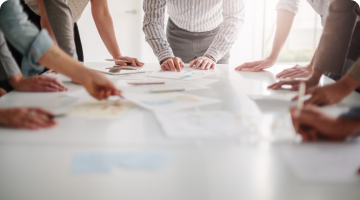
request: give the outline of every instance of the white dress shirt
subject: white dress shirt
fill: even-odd
[[[204,32],[213,30],[221,25],[220,30],[213,42],[205,54],[211,56],[217,61],[221,59],[231,48],[233,44],[236,40],[244,21],[244,0],[144,0],[144,10],[145,14],[144,18],[143,29],[146,36],[146,40],[152,48],[159,61],[161,61],[167,58],[174,57],[174,55],[166,38],[164,30],[165,12],[165,7],[167,6],[169,16],[176,25],[181,28],[193,32]]]
[[[322,21],[322,25],[324,25],[326,18],[328,15],[328,11],[330,4],[331,0],[307,0],[307,1],[312,7],[321,17]],[[279,0],[279,2],[277,5],[276,9],[282,9],[287,10],[296,14],[297,14],[299,8],[299,4],[300,0]]]
[[[90,0],[66,0],[68,5],[72,12],[74,22],[77,22],[80,18],[82,14]],[[40,16],[40,11],[35,0],[24,0],[25,2],[33,12]],[[43,0],[45,1],[47,0]]]

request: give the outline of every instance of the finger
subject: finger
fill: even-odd
[[[295,76],[299,74],[299,73],[303,73],[300,71],[294,71],[287,73],[287,74],[282,76],[281,78],[292,78],[290,77]]]
[[[254,67],[253,67],[251,71],[254,72],[258,72],[268,67],[263,64],[259,64],[261,65],[258,65]]]
[[[127,63],[126,62],[122,62],[116,61],[115,63],[116,65],[127,66]]]
[[[203,70],[204,70],[208,62],[209,61],[203,60],[200,66],[200,69]]]
[[[263,62],[264,61],[254,61],[256,62],[245,63],[243,64],[238,67],[238,71],[243,70],[241,69],[252,68],[256,66],[257,66]]]
[[[194,61],[191,61],[189,67],[192,68],[196,62],[196,60],[192,60]]]
[[[308,73],[304,72],[300,73],[291,77],[289,77],[294,79],[297,78],[308,78],[309,77]]]
[[[176,69],[173,61],[172,60],[168,62],[168,64],[170,68],[171,71],[176,71]]]
[[[171,71],[171,69],[168,62],[167,62],[165,63],[164,64],[165,70],[167,71]]]
[[[213,63],[210,68],[213,69],[215,69],[216,65],[216,63]]]
[[[202,59],[198,59],[197,63],[196,64],[195,69],[199,69],[203,61]]]
[[[17,127],[22,128],[34,130],[39,130],[40,128],[39,126],[31,122],[26,120],[27,121],[23,121],[23,123]]]
[[[107,90],[105,94],[104,98],[107,99],[111,96],[112,92],[111,88],[110,90]]]
[[[30,110],[33,110],[38,113],[46,115],[50,117],[54,117],[55,115],[53,113],[43,109],[39,108],[34,108]]]
[[[63,89],[62,86],[57,85],[57,84],[52,81],[43,81],[39,84],[42,86],[46,86],[50,88],[55,89],[57,91],[59,91]]]
[[[209,70],[209,68],[210,68],[212,64],[210,62],[206,64],[208,65],[205,66],[205,70]]]
[[[182,70],[178,61],[177,59],[174,64],[175,64],[175,67],[176,71],[180,72]]]
[[[269,89],[276,90],[280,89],[283,85],[287,85],[283,82],[279,82],[279,83],[271,85],[271,87],[269,87]]]
[[[35,89],[35,91],[42,92],[58,92],[58,89],[47,86],[37,86]]]
[[[134,58],[135,61],[138,67],[139,66],[140,67],[144,65],[144,64],[139,61],[138,59]]]
[[[135,59],[131,58],[127,60],[130,62],[131,62],[132,66],[137,67],[137,63],[136,63]]]
[[[162,63],[161,68],[162,70],[166,71],[167,70],[165,65],[163,64]]]
[[[277,79],[278,78],[285,76],[290,73],[294,71],[291,69],[287,69],[283,71],[276,75]]]

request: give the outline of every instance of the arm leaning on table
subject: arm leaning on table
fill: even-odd
[[[330,72],[336,74],[341,74],[347,55],[353,31],[356,24],[357,18],[360,13],[359,5],[351,0],[336,0],[331,3],[329,10],[329,16],[327,17],[321,40],[319,45],[314,63],[314,71],[312,75],[306,83],[308,89],[307,93],[312,95],[310,99],[305,102],[307,104],[314,104],[322,106],[338,103],[355,90],[360,84],[360,58],[352,67],[345,76],[335,83],[322,87],[316,87],[318,84],[323,72]],[[297,90],[299,86],[300,81],[282,81],[269,86],[270,89],[278,89],[282,87],[282,85],[292,85],[292,90]]]
[[[214,39],[212,43],[206,52],[203,57],[200,57],[191,62],[190,63],[190,67],[194,66],[198,68],[204,69],[215,68],[216,63],[222,58],[230,51],[238,36],[244,22],[245,6],[243,0],[223,0],[223,18],[224,20],[218,33]]]
[[[116,38],[113,23],[113,21],[109,11],[108,6],[107,0],[91,0],[91,7],[92,13],[96,26],[101,37],[105,45],[110,53],[113,57],[115,59],[128,61],[131,65],[136,67],[140,67],[144,65],[144,63],[140,62],[135,58],[128,57],[121,54]],[[116,62],[116,64],[123,65],[128,65],[124,62]]]
[[[85,87],[91,95],[100,100],[102,99],[106,99],[111,95],[120,95],[120,91],[116,89],[112,82],[109,81],[104,75],[88,69],[83,66],[74,60],[53,43],[53,42],[46,30],[42,30],[40,33],[33,24],[26,20],[27,16],[23,12],[18,0],[9,0],[2,4],[0,11],[0,28],[9,40],[20,52],[24,54],[25,60],[28,65],[28,69],[31,73],[32,67],[39,67],[38,64],[45,65],[71,78]]]
[[[143,8],[145,13],[144,18],[143,26],[143,30],[145,34],[145,38],[153,50],[154,54],[158,59],[161,64],[161,68],[164,70],[175,71],[175,70],[179,72],[184,68],[184,64],[181,58],[175,57],[175,56],[166,38],[165,31],[164,33],[165,14],[166,0],[144,0]]]
[[[250,70],[256,72],[268,68],[272,67],[276,62],[281,51],[288,37],[290,32],[296,15],[298,11],[299,5],[299,0],[280,0],[276,7],[277,11],[277,15],[276,32],[271,53],[270,56],[262,60],[246,63],[243,64],[235,69],[239,71],[244,70]]]

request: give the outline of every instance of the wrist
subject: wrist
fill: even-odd
[[[17,74],[9,79],[8,78],[8,83],[13,87],[14,87],[15,89],[18,84],[23,78],[23,76],[21,72]]]
[[[203,55],[208,58],[209,58],[214,62],[216,63],[216,59],[210,55]]]
[[[356,79],[352,76],[350,74],[346,74],[345,76],[341,78],[338,82],[340,83],[338,84],[342,84],[344,89],[349,89],[349,91],[353,91],[354,90],[360,85],[360,81]]]

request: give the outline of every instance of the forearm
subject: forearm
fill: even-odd
[[[83,65],[73,59],[69,56],[57,46],[53,45],[39,60],[39,64],[47,66],[49,68],[59,72],[73,79],[75,82],[82,83],[86,82],[89,76],[87,76],[90,70],[86,69]]]
[[[278,57],[290,33],[295,17],[295,13],[285,10],[281,9],[277,11],[277,21],[276,32],[275,36],[271,53],[269,56],[269,58],[277,60]]]
[[[122,56],[119,48],[115,34],[112,18],[108,12],[104,13],[99,13],[95,11],[95,13],[93,10],[93,16],[96,26],[101,37],[110,54],[115,58]]]
[[[225,55],[229,52],[235,42],[244,23],[245,7],[243,0],[224,0],[223,7],[223,18],[224,20],[219,31],[208,49],[205,54],[210,56],[215,59],[216,62],[220,60]]]
[[[166,0],[144,0],[144,4],[143,7],[145,15],[144,14],[143,30],[145,35],[145,39],[152,48],[154,53],[160,62],[167,58],[175,57],[169,43],[167,41],[166,36],[164,30],[165,12]]]

